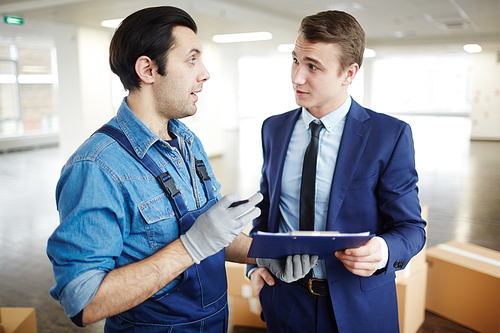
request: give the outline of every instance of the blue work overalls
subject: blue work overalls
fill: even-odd
[[[223,249],[218,253],[205,259],[199,264],[195,264],[182,273],[182,282],[161,296],[156,295],[137,306],[127,311],[106,319],[105,332],[170,332],[226,333],[228,324],[227,287],[227,281],[225,269],[225,253]],[[99,131],[112,137],[156,177],[172,204],[178,220],[180,233],[185,233],[194,223],[198,217],[212,207],[216,202],[212,189],[211,182],[202,160],[196,160],[196,171],[203,184],[207,199],[206,205],[196,210],[189,212],[171,176],[167,173],[162,173],[147,154],[141,161],[135,154],[124,134],[112,126],[103,126]]]

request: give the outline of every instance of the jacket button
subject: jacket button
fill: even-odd
[[[404,262],[398,261],[396,261],[393,266],[395,267],[393,268],[403,268],[404,266]]]

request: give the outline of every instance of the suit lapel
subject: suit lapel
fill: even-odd
[[[275,131],[271,134],[272,138],[269,142],[272,142],[273,156],[274,161],[268,161],[271,167],[268,174],[269,187],[272,191],[270,195],[271,200],[270,204],[269,221],[269,231],[278,232],[279,216],[279,203],[281,191],[282,175],[287,151],[291,136],[298,118],[301,112],[301,107],[284,115],[283,121],[275,127]]]
[[[364,151],[370,133],[371,127],[365,122],[370,118],[364,109],[353,100],[350,111],[347,115],[345,126],[341,141],[331,190],[327,220],[326,230],[339,230],[339,227],[335,225],[340,210],[357,168],[360,159]]]

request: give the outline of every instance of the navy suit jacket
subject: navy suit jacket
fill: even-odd
[[[330,293],[339,332],[398,332],[397,303],[395,288],[395,271],[404,268],[412,257],[420,251],[425,243],[425,221],[421,219],[414,156],[414,146],[410,126],[395,118],[363,108],[353,100],[347,116],[338,156],[332,184],[327,217],[326,230],[345,232],[369,232],[384,238],[388,246],[389,258],[386,270],[380,274],[369,277],[360,277],[349,272],[339,260],[327,260],[326,264]],[[279,206],[283,168],[291,135],[301,112],[301,108],[265,119],[262,128],[263,162],[261,188],[264,199],[259,205],[262,215],[254,221],[252,232],[263,231],[278,232],[280,216]]]

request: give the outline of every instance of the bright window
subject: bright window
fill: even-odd
[[[0,46],[0,137],[13,136],[21,136],[27,134],[53,132],[59,129],[58,119],[55,109],[55,93],[57,86],[57,79],[55,61],[55,51],[52,46],[38,45],[27,45],[5,44]]]
[[[373,67],[371,87],[371,107],[376,111],[395,114],[399,113],[410,114],[460,114],[465,115],[471,112],[471,94],[470,79],[473,63],[473,59],[470,55],[462,53],[431,52],[424,54],[408,54],[387,56],[373,60]]]

